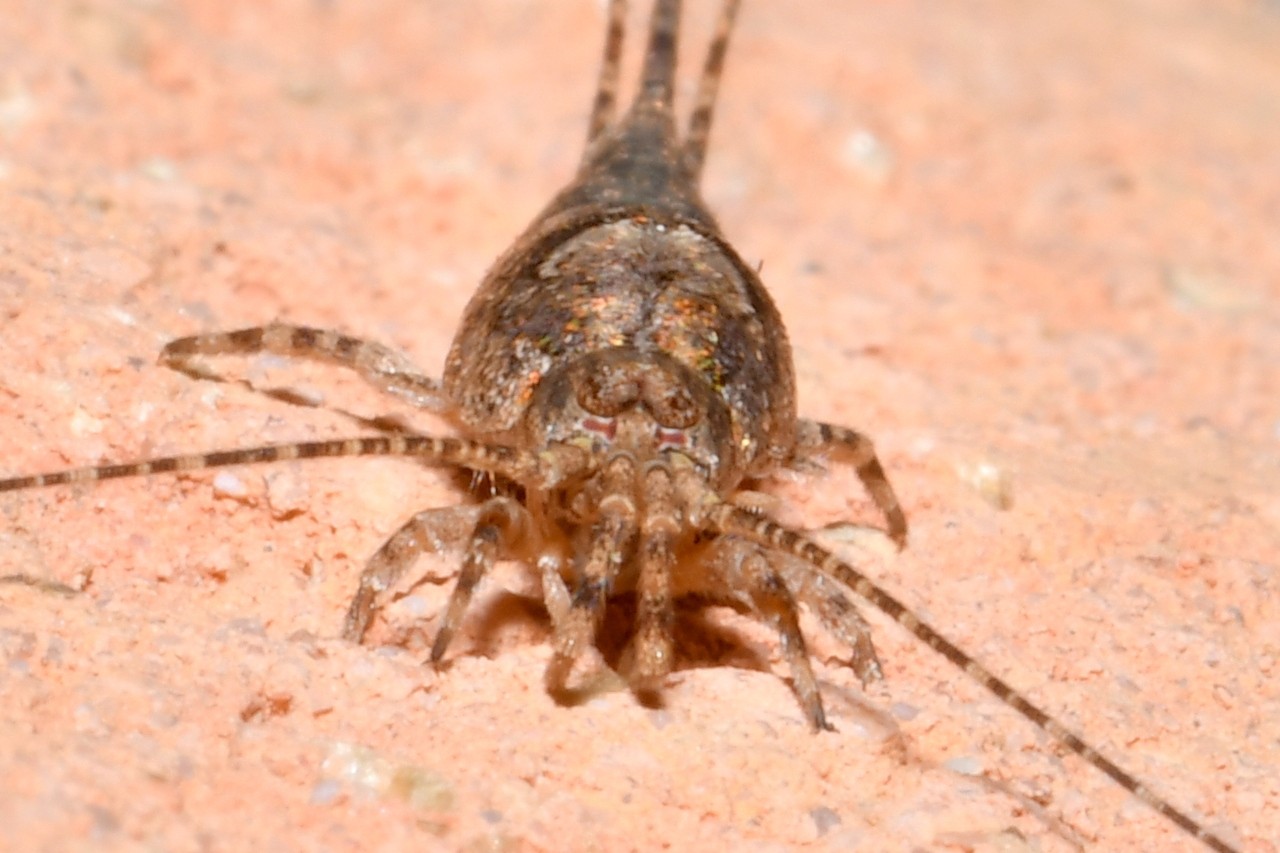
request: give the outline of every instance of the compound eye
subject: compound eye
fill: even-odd
[[[640,391],[639,385],[635,378],[623,371],[613,370],[605,365],[600,365],[598,370],[585,373],[578,394],[578,403],[584,410],[596,415],[607,418],[615,417],[634,404],[638,399]]]
[[[653,417],[661,426],[676,430],[689,429],[701,419],[692,395],[683,387],[670,383],[665,383],[661,388],[651,389],[646,403]]]

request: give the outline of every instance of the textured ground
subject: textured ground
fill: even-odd
[[[744,256],[758,260],[793,335],[803,411],[866,429],[877,441],[913,524],[910,549],[896,556],[865,530],[838,529],[825,537],[994,669],[1246,851],[1275,851],[1280,829],[1280,243],[1280,12],[1274,3],[1156,0],[1056,3],[748,2],[728,68],[706,192]],[[888,681],[865,695],[821,634],[813,642],[836,736],[808,733],[767,630],[719,614],[656,710],[614,693],[577,708],[558,708],[540,688],[547,629],[525,572],[509,566],[487,588],[443,672],[423,667],[423,638],[449,586],[430,582],[390,610],[365,648],[334,640],[362,562],[411,510],[457,499],[452,480],[402,463],[348,461],[0,496],[0,569],[84,588],[75,598],[28,586],[0,585],[0,846],[29,850],[701,848],[1032,851],[1193,849],[1184,837],[887,623],[874,620]],[[401,347],[435,371],[463,306],[486,266],[574,169],[603,25],[599,2],[88,2],[19,0],[0,25],[0,469],[14,475],[109,460],[350,432],[340,416],[288,407],[238,388],[198,384],[153,366],[158,347],[173,336],[282,319],[344,329]],[[879,523],[851,475],[781,485],[780,516],[796,524]],[[329,371],[284,371],[261,361],[240,367],[257,378],[321,389],[330,403],[374,413],[391,407]],[[712,18],[710,0],[689,4],[691,60]]]

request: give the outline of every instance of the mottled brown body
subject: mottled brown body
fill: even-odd
[[[868,629],[846,593],[862,597],[1061,743],[1213,850],[1232,851],[1231,845],[1153,792],[973,659],[862,573],[805,535],[761,514],[741,486],[790,465],[828,460],[852,465],[887,520],[889,537],[903,546],[907,522],[868,439],[852,429],[797,418],[791,354],[780,317],[758,277],[725,240],[697,191],[715,95],[737,1],[725,2],[686,133],[677,133],[672,104],[679,2],[656,0],[638,97],[621,120],[614,117],[625,3],[611,1],[603,67],[580,172],[493,267],[467,308],[439,384],[394,350],[335,332],[279,325],[181,338],[164,347],[161,362],[202,379],[220,379],[198,357],[271,352],[327,361],[353,370],[380,389],[442,413],[458,425],[459,438],[437,438],[397,432],[369,437],[230,450],[0,480],[0,491],[289,459],[376,455],[409,457],[489,475],[493,486],[471,503],[425,510],[410,517],[368,562],[344,623],[343,636],[358,642],[401,578],[423,553],[444,548],[462,552],[461,568],[431,651],[432,662],[442,659],[478,584],[498,559],[518,559],[536,568],[555,637],[545,680],[550,691],[567,699],[592,682],[575,671],[605,669],[595,650],[596,633],[616,594],[635,594],[635,629],[619,669],[636,692],[657,690],[674,665],[674,602],[682,598],[734,606],[774,625],[800,701],[814,729],[830,729],[796,616],[802,603],[850,650],[849,665],[864,682],[882,677]]]
[[[450,355],[443,384],[469,427],[498,437],[526,422],[532,439],[537,438],[539,413],[529,408],[538,386],[583,359],[615,349],[626,349],[634,363],[659,363],[670,358],[687,372],[690,383],[707,387],[706,406],[723,409],[729,433],[716,436],[714,452],[701,458],[711,482],[730,490],[747,474],[763,474],[787,458],[795,444],[795,404],[790,352],[778,313],[757,279],[707,225],[683,219],[656,205],[635,205],[604,212],[592,206],[539,222],[494,270],[469,307]],[[557,227],[566,219],[574,229],[567,235]]]

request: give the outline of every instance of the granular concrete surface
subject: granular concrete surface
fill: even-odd
[[[855,475],[839,468],[769,483],[775,516],[815,533],[1040,705],[1242,851],[1276,851],[1280,828],[1280,5],[1256,0],[746,2],[724,80],[704,189],[729,238],[761,272],[790,328],[803,413],[872,434],[913,525],[908,549],[896,554]],[[817,620],[804,619],[834,734],[808,730],[772,630],[736,612],[682,610],[678,668],[648,705],[620,690],[563,708],[542,689],[550,629],[531,567],[506,563],[486,582],[440,670],[423,663],[459,558],[429,558],[359,646],[338,638],[363,563],[413,511],[465,500],[466,480],[399,460],[287,463],[0,495],[0,573],[30,581],[0,584],[0,848],[8,850],[575,850],[1162,851],[1200,847],[885,618],[869,613],[887,677],[865,691]],[[0,20],[0,471],[7,476],[165,454],[362,433],[341,411],[404,415],[420,430],[445,430],[333,369],[260,358],[219,361],[219,368],[263,386],[290,386],[323,406],[292,406],[239,385],[203,383],[156,366],[157,350],[175,336],[282,320],[342,330],[400,348],[437,374],[463,307],[487,267],[575,170],[605,21],[600,1],[306,2],[11,0]],[[715,2],[686,3],[684,103],[715,15]]]

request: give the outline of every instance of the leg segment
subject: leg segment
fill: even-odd
[[[514,498],[496,497],[485,502],[481,507],[459,575],[431,650],[430,659],[434,664],[441,660],[469,605],[475,588],[503,552],[509,553],[527,537],[530,526],[527,512]]]
[[[545,551],[537,557],[537,564],[541,581],[544,602],[552,623],[553,631],[559,634],[571,608],[571,598],[563,577],[563,569],[567,562],[561,554],[551,551]]]
[[[608,11],[608,21],[603,59],[588,129],[588,151],[591,143],[612,124],[615,116],[621,54],[623,45],[627,5],[625,0],[610,0]]]
[[[637,511],[634,499],[635,461],[631,454],[619,453],[608,458],[601,471],[603,489],[595,521],[589,526],[585,560],[577,577],[568,613],[556,628],[555,649],[545,675],[548,691],[554,694],[565,694],[572,665],[586,649],[594,645],[596,631],[603,616],[607,598],[620,569],[634,545]]]
[[[644,510],[640,530],[636,630],[632,642],[629,681],[633,687],[649,686],[672,671],[674,608],[672,593],[672,574],[675,564],[674,547],[681,528],[679,513],[671,470],[664,464],[655,462],[643,473],[642,494]]]
[[[811,566],[781,554],[775,554],[772,562],[798,600],[817,615],[827,630],[853,651],[848,663],[864,685],[883,679],[883,673],[871,636],[871,629],[838,584],[826,576],[814,571]]]
[[[460,550],[470,532],[472,545],[468,551],[467,562],[471,558],[478,532],[487,519],[501,512],[515,512],[507,507],[497,508],[493,504],[511,504],[523,514],[523,508],[506,498],[495,498],[479,506],[458,506],[432,509],[416,514],[390,537],[368,562],[361,576],[357,592],[350,605],[344,621],[343,638],[360,643],[377,611],[384,605],[386,596],[412,564],[423,554]]]
[[[223,377],[200,362],[197,355],[248,355],[264,353],[321,361],[351,369],[376,388],[401,398],[420,408],[437,411],[447,409],[449,405],[437,381],[423,374],[405,355],[380,344],[351,337],[337,332],[283,324],[272,324],[267,326],[180,338],[169,342],[161,352],[159,363],[199,379],[225,381]]]
[[[853,429],[809,420],[800,420],[798,429],[795,454],[796,459],[809,459],[826,454],[831,454],[836,462],[853,466],[864,486],[888,522],[888,535],[901,548],[905,546],[907,533],[907,524],[904,513],[876,455],[873,443],[868,437]]]
[[[739,0],[726,0],[722,7],[699,81],[697,92],[682,150],[682,163],[695,187],[699,183],[712,121],[717,94],[730,35],[739,5]]]
[[[745,592],[753,611],[771,623],[779,635],[782,653],[792,674],[793,688],[812,726],[817,730],[830,729],[825,717],[822,701],[799,623],[795,599],[789,586],[773,564],[772,555],[757,544],[735,537],[718,540],[707,555],[709,576],[705,580],[713,596],[722,598],[726,590]]]

